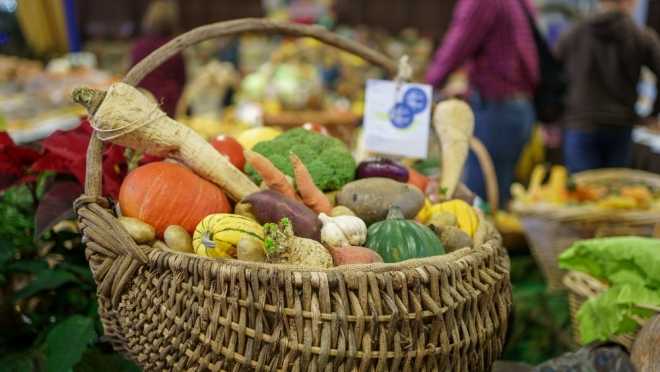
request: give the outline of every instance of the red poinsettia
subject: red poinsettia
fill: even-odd
[[[84,186],[86,169],[86,161],[87,149],[93,130],[88,121],[84,118],[78,127],[69,131],[57,131],[38,143],[44,151],[40,158],[32,164],[31,170],[36,172],[53,171],[62,174],[74,175],[82,187]],[[126,175],[128,168],[128,160],[126,156],[126,148],[107,142],[105,149],[102,166],[103,170],[102,191],[103,195],[117,200],[121,184]],[[139,164],[156,160],[158,158],[144,157]]]
[[[5,190],[15,185],[28,182],[32,182],[36,179],[36,175],[28,173],[29,167],[40,157],[39,152],[27,146],[17,146],[6,132],[0,132],[0,191]]]
[[[72,206],[74,200],[82,194],[85,180],[87,150],[93,131],[87,119],[82,119],[81,124],[73,130],[55,132],[37,144],[41,149],[41,153],[30,147],[16,145],[6,133],[0,133],[0,192],[13,186],[34,181],[40,172],[54,172],[58,174],[74,176],[77,180],[57,183],[47,190],[37,208],[35,219],[35,234],[39,235],[48,230],[58,222],[64,219],[74,217]],[[108,142],[105,147],[102,163],[103,172],[102,179],[102,195],[117,200],[120,187],[127,173],[129,160],[126,155],[126,148]],[[146,156],[141,158],[139,165],[160,159],[154,157]]]

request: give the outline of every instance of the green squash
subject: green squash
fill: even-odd
[[[445,250],[440,241],[433,231],[425,225],[412,220],[406,220],[397,205],[391,206],[386,220],[375,223],[368,227],[367,236],[367,240],[364,246],[373,250],[379,254],[386,263],[394,263],[403,261],[414,258],[423,258],[445,254]]]

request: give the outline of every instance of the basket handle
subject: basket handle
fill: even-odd
[[[398,72],[398,63],[385,55],[358,43],[345,38],[321,26],[296,24],[258,18],[246,18],[220,22],[195,28],[175,38],[162,46],[134,66],[126,75],[123,80],[124,83],[135,86],[148,74],[165,61],[190,46],[202,41],[223,36],[227,36],[250,32],[257,32],[302,37],[312,37],[324,43],[354,54],[368,61],[373,64],[381,67],[393,75]]]
[[[490,214],[494,217],[499,207],[499,188],[496,173],[492,159],[483,143],[477,137],[471,137],[469,142],[470,148],[476,156],[482,170],[484,178]]]

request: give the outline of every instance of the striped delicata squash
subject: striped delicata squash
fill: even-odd
[[[212,214],[204,218],[196,227],[193,237],[193,247],[196,253],[203,256],[221,258],[235,258],[237,254],[237,243],[241,237],[248,235],[254,238],[265,248],[262,226],[252,219],[240,215],[232,214],[222,213],[220,214]]]

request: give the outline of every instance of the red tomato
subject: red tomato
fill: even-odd
[[[428,177],[417,171],[412,168],[408,167],[409,175],[409,179],[407,183],[413,185],[417,187],[422,191],[424,192],[429,181]]]
[[[303,125],[304,129],[317,132],[322,134],[326,136],[331,136],[331,135],[327,128],[324,126],[320,124],[309,122],[308,122]]]
[[[244,151],[243,147],[233,137],[225,135],[219,135],[209,141],[212,146],[228,160],[237,168],[242,171],[246,162],[243,151]]]

